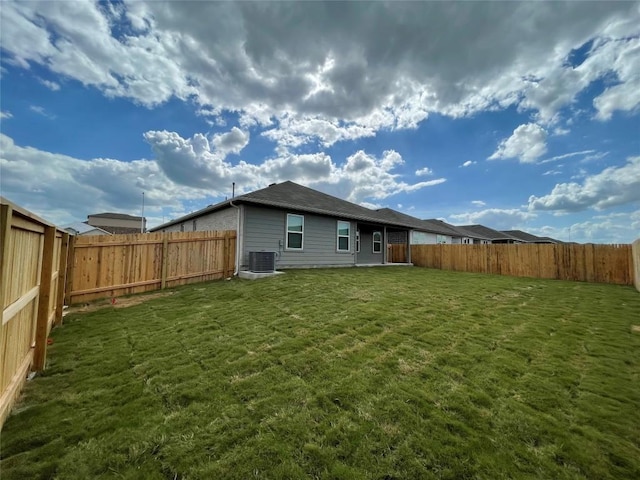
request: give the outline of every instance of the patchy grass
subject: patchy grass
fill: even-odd
[[[47,371],[28,384],[22,400],[7,421],[2,432],[0,470],[3,480],[23,478],[128,478],[132,479],[287,478],[401,479],[408,478],[506,478],[603,479],[640,478],[640,336],[630,331],[640,314],[640,294],[629,287],[465,274],[415,268],[380,268],[295,271],[268,280],[216,282],[179,288],[171,295],[126,308],[109,308],[67,316],[64,327],[54,330]]]

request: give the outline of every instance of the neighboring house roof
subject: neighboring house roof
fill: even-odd
[[[458,227],[475,234],[480,235],[487,239],[494,241],[499,240],[506,240],[522,242],[522,240],[506,233],[489,228],[478,224],[473,225],[465,225]]]
[[[142,217],[138,216],[134,216],[126,214],[116,213],[112,213],[106,212],[108,213],[91,214],[87,217],[102,218],[107,218],[123,220],[132,220],[141,221]]]
[[[273,184],[268,187],[218,203],[150,229],[150,231],[156,231],[210,213],[241,203],[259,205],[339,217],[366,222],[413,228],[414,221],[421,221],[413,217],[405,216],[412,220],[401,218],[392,218],[379,212],[361,206],[289,181]]]
[[[553,239],[549,237],[541,237],[519,230],[510,230],[506,231],[501,231],[504,233],[520,239],[525,242],[530,243],[561,243],[560,241]]]
[[[449,235],[453,237],[464,237],[470,235],[466,235],[466,232],[463,232],[455,226],[441,220],[437,219],[427,219],[423,220],[433,225],[437,225],[440,229],[442,229],[444,234]]]
[[[384,208],[376,210],[376,211],[381,218],[386,222],[390,223],[401,224],[415,229],[443,235],[453,235],[452,230],[447,228],[445,223],[434,220],[423,220],[394,210],[389,208]]]
[[[101,228],[89,225],[83,222],[75,222],[61,227],[60,228],[74,235],[86,235],[90,234],[97,235],[111,235],[111,233]]]
[[[477,232],[472,231],[465,228],[461,226],[455,226],[455,229],[459,232],[461,237],[465,237],[470,238],[484,240],[491,240],[490,238]]]

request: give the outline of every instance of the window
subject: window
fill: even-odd
[[[377,231],[373,232],[373,253],[381,253],[382,251],[382,236],[381,232]]]
[[[192,227],[193,231],[196,231],[197,229],[197,221],[195,218],[192,223]]]
[[[356,232],[356,252],[360,253],[360,232],[358,229]]]
[[[436,243],[440,244],[444,244],[448,243],[447,241],[447,237],[443,235],[437,235],[436,238]]]
[[[350,222],[342,221],[337,221],[337,251],[350,252]]]
[[[180,226],[180,232],[184,232],[185,231],[185,227],[183,222]]]
[[[293,214],[287,214],[287,232],[286,248],[291,249],[302,250],[303,246],[304,224],[304,216]]]

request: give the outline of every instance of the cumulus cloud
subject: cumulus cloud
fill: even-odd
[[[213,142],[219,151],[226,153],[231,153],[238,154],[242,149],[248,145],[250,136],[248,130],[247,132],[243,131],[236,127],[233,127],[230,132],[214,135]]]
[[[0,133],[0,165],[3,194],[13,201],[36,212],[51,221],[62,223],[83,219],[88,213],[113,210],[138,214],[141,192],[145,190],[145,202],[150,206],[177,206],[177,197],[185,200],[204,198],[206,192],[184,187],[170,181],[156,162],[148,160],[138,160],[130,162],[98,158],[85,161],[65,155],[47,152],[33,148],[16,145],[11,137]]]
[[[637,76],[639,7],[633,2],[542,2],[533,6],[525,2],[495,3],[460,2],[453,4],[439,2],[340,4],[331,2],[269,3],[241,2],[125,2],[117,5],[88,2],[4,3],[3,8],[3,45],[6,61],[26,69],[33,63],[97,89],[111,97],[124,97],[151,107],[173,98],[194,102],[203,109],[237,112],[242,126],[272,126],[265,135],[289,148],[315,141],[327,146],[339,141],[372,136],[381,129],[414,128],[432,112],[453,117],[467,116],[488,109],[501,109],[513,106],[532,111],[543,126],[554,121],[558,113],[596,80],[613,75],[618,83],[609,87],[593,102],[599,119],[607,120],[615,111],[636,109],[640,101],[640,81]],[[592,42],[580,66],[566,62],[572,51]],[[517,155],[523,161],[536,158],[536,149]]]
[[[448,221],[454,224],[462,225],[475,224],[481,224],[497,230],[503,230],[516,229],[522,227],[527,221],[536,217],[536,214],[525,210],[517,209],[504,209],[492,208],[474,212],[468,212],[450,215]]]
[[[556,184],[551,193],[540,197],[530,196],[528,206],[530,211],[553,211],[561,213],[576,212],[592,208],[599,210],[632,203],[640,201],[640,156],[628,158],[626,165],[618,167],[609,167],[597,174],[586,177],[582,183],[573,182]]]
[[[533,163],[547,151],[546,141],[547,135],[546,131],[537,124],[529,123],[517,127],[509,138],[502,140],[497,149],[488,159],[489,160],[518,158],[521,163]]]
[[[475,161],[468,160],[459,166],[465,168],[470,166],[476,163]]]

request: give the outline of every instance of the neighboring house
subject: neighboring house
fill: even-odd
[[[498,244],[509,244],[526,243],[526,242],[509,234],[489,228],[478,224],[473,225],[465,225],[455,228],[459,228],[474,235],[482,237],[490,241],[489,243]]]
[[[100,228],[114,234],[125,234],[140,233],[146,230],[146,218],[118,213],[101,213],[99,214],[93,214],[88,216],[87,224]]]
[[[77,236],[109,235],[111,235],[111,233],[98,227],[95,227],[83,222],[77,222],[60,227],[63,230],[67,231],[69,234]]]
[[[406,263],[410,262],[410,244],[411,232],[425,228],[420,219],[385,209],[381,211],[372,210],[294,183],[287,181],[216,204],[151,229],[151,231],[237,230],[237,265],[240,270],[248,268],[250,252],[275,251],[277,268],[333,266],[371,265],[388,263],[387,246],[391,243],[403,243],[407,245]]]
[[[458,236],[454,237],[452,242],[455,244],[491,244],[491,239],[477,232],[471,231],[459,226],[451,226],[458,232]]]
[[[528,243],[545,244],[558,244],[564,242],[548,237],[541,237],[519,230],[509,230],[507,231],[503,231],[501,232],[511,236],[519,239],[524,242]]]
[[[438,220],[422,220],[412,216],[387,208],[375,210],[380,216],[388,221],[404,224],[412,227],[409,240],[411,245],[432,244],[451,244],[453,236],[457,233],[451,229],[449,225]],[[401,242],[395,242],[391,238],[389,243],[403,243]]]

